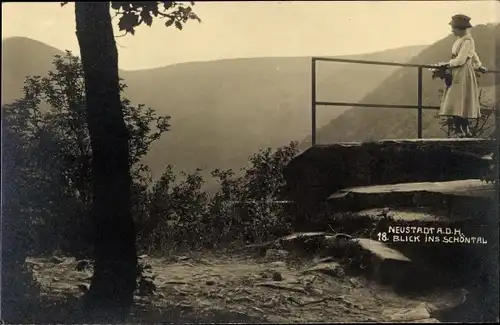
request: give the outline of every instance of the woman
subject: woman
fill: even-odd
[[[439,64],[440,67],[449,69],[449,75],[445,78],[446,88],[443,94],[440,108],[439,115],[453,118],[456,134],[460,137],[470,137],[471,133],[469,129],[469,119],[476,119],[480,117],[480,109],[478,85],[475,70],[485,73],[486,69],[482,66],[479,58],[475,51],[475,45],[469,30],[472,26],[470,23],[470,17],[463,15],[454,15],[450,23],[452,32],[457,38],[452,48],[451,60],[445,63]]]

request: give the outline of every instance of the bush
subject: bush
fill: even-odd
[[[168,166],[160,179],[152,186],[152,190],[148,193],[148,206],[142,220],[138,221],[139,229],[139,247],[148,252],[183,248],[190,249],[215,248],[229,245],[258,242],[281,236],[289,232],[291,228],[291,221],[282,202],[277,201],[284,184],[281,171],[297,152],[296,143],[290,145],[273,151],[271,149],[261,150],[250,158],[250,166],[243,168],[241,176],[236,177],[232,170],[214,170],[211,175],[216,178],[219,184],[219,190],[214,194],[209,194],[202,191],[203,180],[198,171],[192,174],[180,174],[184,178],[178,182],[172,171],[172,167]]]
[[[44,77],[36,76],[26,78],[23,98],[2,107],[5,139],[4,156],[7,163],[3,166],[2,175],[8,175],[8,191],[3,209],[4,220],[8,226],[4,227],[9,235],[23,240],[9,240],[9,250],[18,252],[20,261],[25,254],[49,254],[55,251],[60,251],[73,254],[88,253],[92,244],[92,228],[88,216],[92,201],[90,176],[92,155],[86,117],[84,89],[84,77],[80,60],[68,51],[65,56],[55,56],[53,62],[55,68]],[[150,145],[169,129],[169,116],[157,116],[153,110],[142,105],[134,106],[124,97],[122,101],[124,118],[130,134],[130,162],[132,175],[134,179],[134,190],[138,198],[144,190],[148,168],[140,163],[143,156],[149,151]],[[30,243],[20,248],[20,244],[24,242]],[[121,83],[121,91],[127,86]]]

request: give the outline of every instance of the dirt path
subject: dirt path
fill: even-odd
[[[395,320],[394,314],[406,310],[418,316],[400,316],[400,320],[424,322],[435,322],[417,308],[424,300],[398,296],[389,289],[369,282],[365,279],[346,276],[341,273],[327,275],[317,271],[303,272],[312,266],[310,262],[298,263],[294,262],[272,261],[241,256],[224,257],[204,255],[200,258],[181,256],[170,260],[146,257],[144,261],[152,266],[151,273],[155,276],[156,294],[145,297],[137,297],[132,317],[134,321],[173,321],[236,322],[257,322],[261,321],[277,323],[296,322],[306,323],[315,322],[375,322]],[[76,263],[74,259],[64,259],[54,263],[51,259],[33,258],[27,261],[33,265],[35,275],[41,284],[44,294],[51,297],[64,296],[80,296],[84,292],[77,286],[89,283],[90,271],[75,271]]]

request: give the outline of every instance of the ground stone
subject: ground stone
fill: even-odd
[[[273,267],[286,267],[286,263],[281,261],[276,261],[269,264]]]
[[[282,281],[283,279],[283,277],[280,272],[273,272],[273,273],[272,277],[273,281]]]
[[[63,258],[55,256],[54,255],[51,259],[51,262],[57,264],[61,263],[65,260]]]
[[[440,321],[434,318],[427,318],[429,319],[425,319],[409,321],[406,323],[441,323]]]
[[[83,293],[87,292],[89,288],[89,285],[87,284],[78,284],[77,286],[79,290]]]
[[[265,259],[268,260],[281,260],[286,258],[289,256],[289,252],[284,250],[274,249],[268,249],[266,252]]]
[[[358,279],[354,278],[349,278],[349,281],[354,288],[358,288],[362,287],[362,284]]]
[[[333,262],[329,262],[331,263],[321,263],[314,266],[302,272],[304,273],[304,274],[313,272],[317,272],[332,276],[341,277],[345,275],[343,268],[337,263]]]
[[[389,247],[385,244],[375,240],[364,238],[360,238],[356,240],[361,247],[361,248],[365,250],[370,251],[374,256],[380,260],[396,260],[404,262],[410,262],[412,261],[401,253]]]
[[[392,321],[400,321],[402,322],[427,320],[431,318],[431,317],[425,305],[426,304],[421,304],[415,308],[401,309],[397,310],[394,314],[394,310],[387,310],[382,313]]]

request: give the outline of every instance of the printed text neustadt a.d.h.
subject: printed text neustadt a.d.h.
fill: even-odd
[[[435,234],[440,235],[461,235],[462,233],[460,229],[454,228],[430,227],[405,226],[389,226],[388,233],[395,234],[418,234],[431,235]]]

